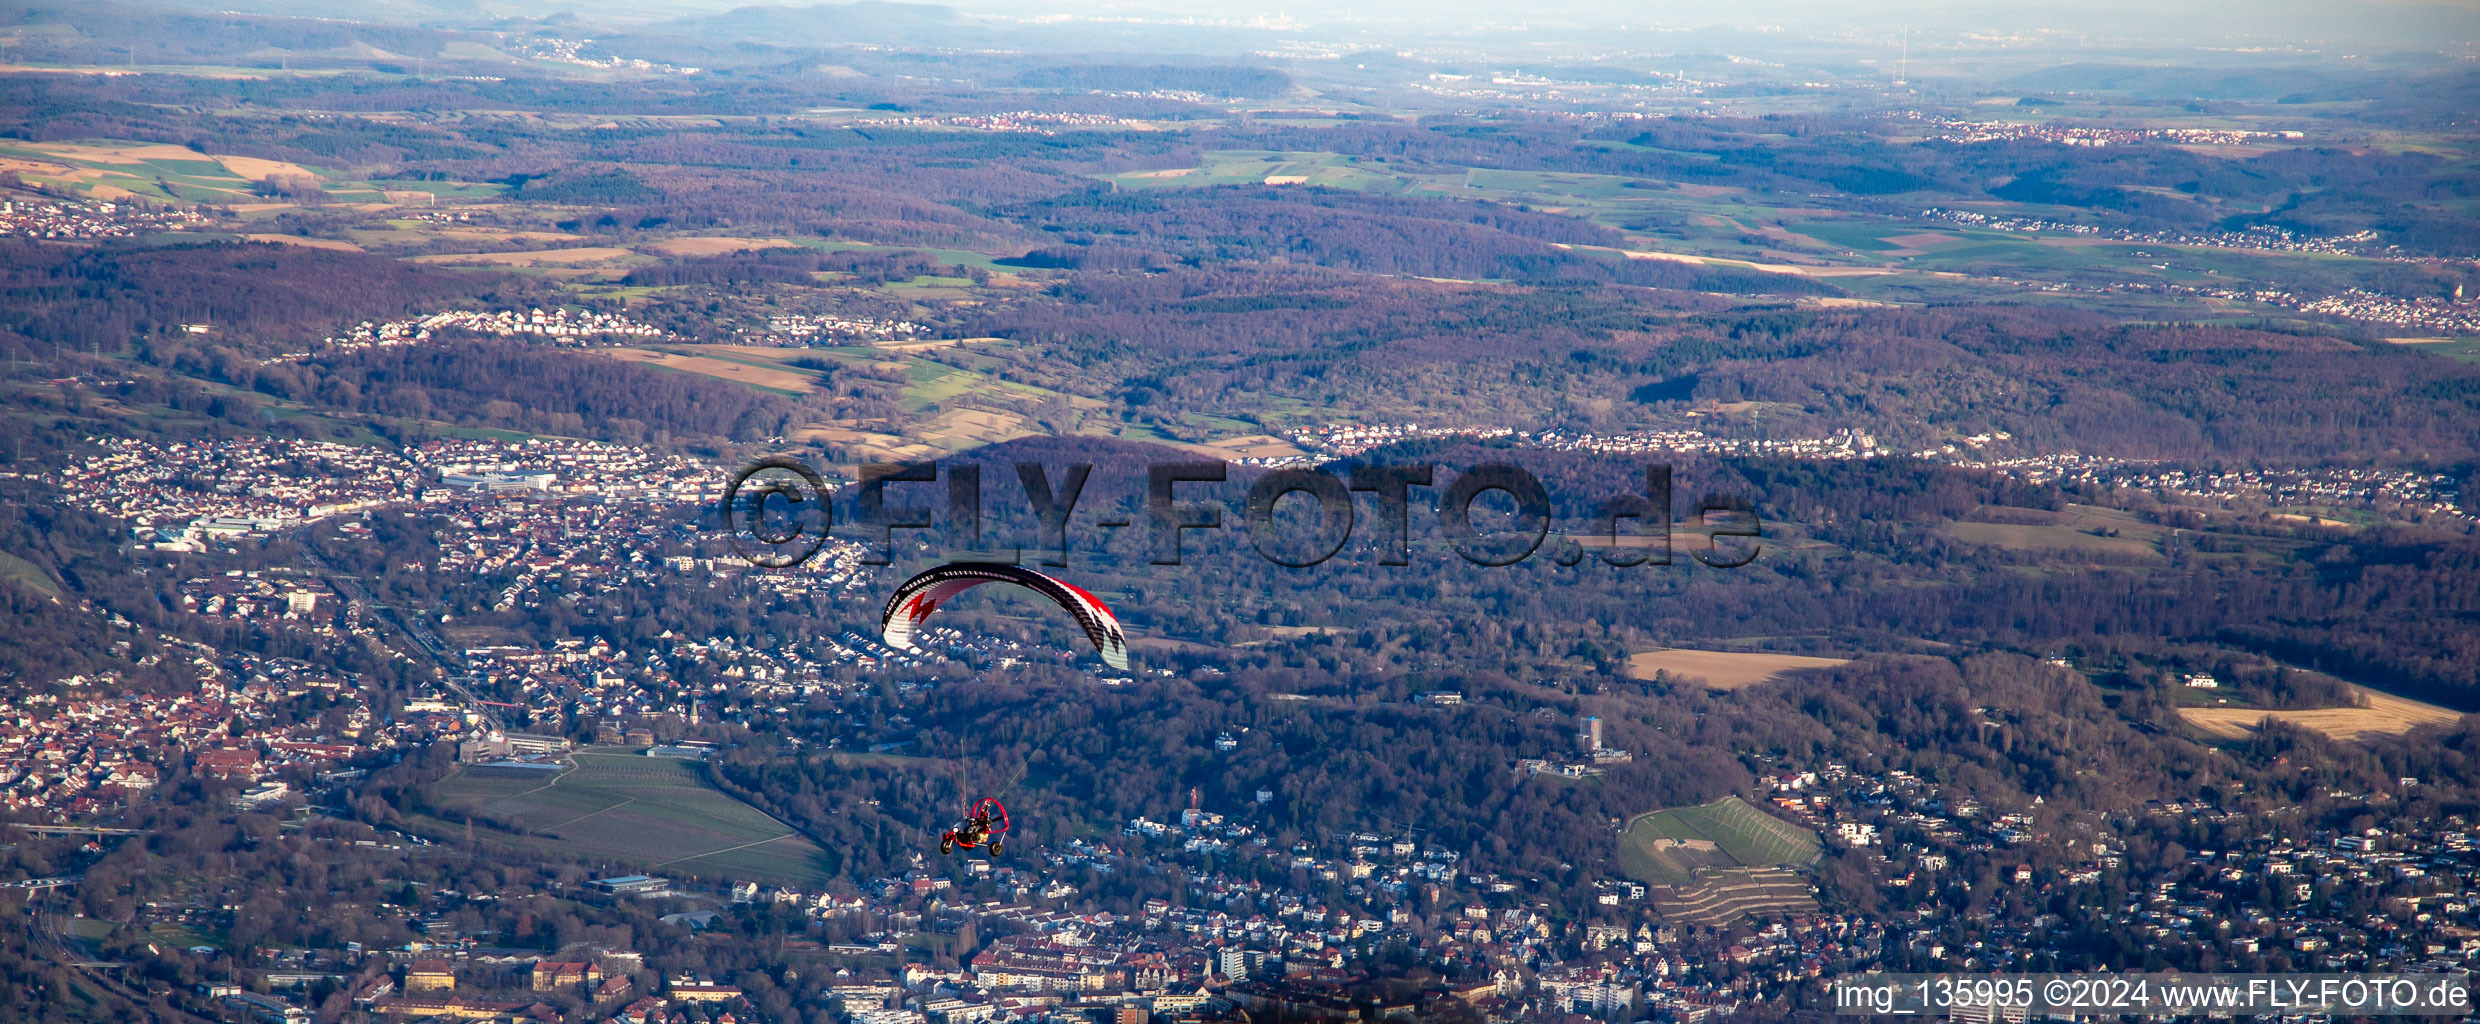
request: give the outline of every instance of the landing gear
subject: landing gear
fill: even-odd
[[[988,856],[997,857],[1001,851],[1001,844],[1009,828],[1006,810],[996,800],[984,799],[969,810],[967,817],[943,833],[939,842],[942,855],[953,853],[959,847],[966,850],[984,849]]]

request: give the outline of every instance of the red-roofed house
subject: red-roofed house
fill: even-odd
[[[225,778],[239,777],[255,780],[261,773],[260,759],[257,751],[246,749],[217,748],[198,751],[193,757],[193,765],[197,771]]]
[[[601,980],[602,972],[598,965],[588,962],[550,961],[538,961],[532,968],[532,988],[536,991],[549,991],[564,987],[594,984]]]

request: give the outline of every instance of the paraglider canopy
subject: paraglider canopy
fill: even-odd
[[[944,602],[968,589],[988,583],[1011,584],[1029,589],[1054,601],[1074,617],[1106,664],[1121,671],[1128,668],[1125,637],[1115,614],[1095,596],[1075,586],[1024,567],[998,563],[950,563],[921,572],[899,586],[891,598],[882,617],[882,641],[893,648],[913,650],[912,632]]]

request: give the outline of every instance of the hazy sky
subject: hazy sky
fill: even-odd
[[[1968,3],[1939,0],[1732,0],[1726,3],[1673,0],[1532,0],[1368,0],[1300,2],[1293,0],[948,0],[955,6],[978,13],[1019,15],[1038,12],[1158,20],[1186,16],[1224,20],[1251,20],[1281,15],[1310,26],[1382,21],[1451,32],[1465,26],[1527,24],[1546,28],[1608,26],[1687,28],[1722,27],[1779,29],[1789,34],[1828,36],[1854,30],[1908,26],[1922,33],[2059,32],[2116,37],[2166,31],[2186,40],[2216,37],[2299,41],[2388,40],[2405,47],[2427,50],[2480,40],[2480,0],[2417,3],[2410,0],[1977,0]]]
[[[1612,28],[1759,30],[1786,40],[1870,38],[1907,29],[1927,47],[1968,39],[1976,45],[2005,45],[2012,39],[2125,47],[2206,45],[2297,46],[2333,53],[2407,51],[2460,54],[2480,49],[2480,0],[1819,0],[1228,0],[923,0],[994,20],[1041,16],[1162,22],[1188,19],[1230,25],[1290,24],[1305,33],[1356,31],[1385,39],[1465,35],[1521,45],[1530,31],[1572,42]],[[402,22],[454,23],[571,12],[588,24],[639,24],[751,6],[810,7],[819,0],[364,0],[348,14],[335,0],[152,0],[172,7]],[[874,17],[865,6],[845,14]],[[895,20],[921,21],[919,10]]]

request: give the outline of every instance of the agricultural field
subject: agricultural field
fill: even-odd
[[[1024,418],[1011,412],[958,408],[942,411],[930,419],[905,426],[900,434],[842,424],[812,424],[793,433],[794,441],[825,442],[843,446],[848,457],[856,461],[905,461],[934,458],[942,455],[1037,433]]]
[[[570,756],[574,767],[549,780],[487,776],[460,768],[431,788],[433,806],[467,812],[489,825],[494,838],[554,855],[615,863],[650,872],[688,876],[704,874],[796,884],[817,884],[825,879],[817,847],[790,828],[748,805],[724,796],[704,783],[699,766],[679,760],[588,750]],[[457,828],[438,820],[435,831]]]
[[[813,388],[818,376],[816,371],[802,369],[758,353],[780,353],[788,350],[772,349],[752,349],[730,346],[692,346],[699,354],[690,354],[686,351],[627,347],[595,350],[595,354],[627,362],[636,362],[676,371],[694,373],[787,395],[804,394]]]
[[[1659,810],[1638,816],[1627,824],[1618,841],[1621,870],[1630,877],[1650,884],[1683,886],[1712,870],[1769,867],[1805,868],[1815,864],[1823,849],[1817,834],[1773,816],[1733,794],[1705,805]]]
[[[2387,340],[2395,344],[2418,345],[2426,352],[2464,361],[2480,361],[2480,337],[2441,338],[2420,337],[2416,338],[2392,338]]]
[[[2110,241],[2079,237],[2048,237],[2012,232],[1901,227],[1884,243],[1942,233],[1953,240],[1922,249],[1895,249],[1878,255],[1891,258],[1907,269],[2001,279],[2027,279],[2105,287],[2134,282],[2224,288],[2242,281],[2280,280],[2293,290],[2309,293],[2339,291],[2358,283],[2361,275],[2380,268],[2378,261],[2349,256]]]
[[[648,243],[645,248],[664,255],[687,257],[711,256],[737,252],[799,247],[799,243],[785,238],[749,238],[714,236],[681,236]]]
[[[1222,453],[1225,458],[1274,458],[1295,457],[1307,454],[1305,450],[1289,441],[1263,434],[1254,434],[1247,436],[1226,439],[1208,443],[1204,446]]]
[[[2017,509],[2005,510],[2010,522],[1961,521],[1947,524],[1945,530],[1958,540],[2016,551],[2049,551],[2148,559],[2160,558],[2159,541],[2165,529],[2126,512],[2089,506],[2070,505],[2056,513]]]
[[[0,170],[16,171],[28,183],[70,190],[98,200],[136,199],[190,203],[234,203],[255,199],[255,184],[270,177],[318,182],[331,200],[352,202],[385,201],[385,190],[366,182],[330,180],[331,172],[298,164],[250,157],[212,154],[178,145],[120,140],[85,140],[81,141],[13,141],[0,146]]]
[[[1333,153],[1279,152],[1249,150],[1225,150],[1205,154],[1205,162],[1199,167],[1129,172],[1106,177],[1121,189],[1189,188],[1248,184],[1307,185],[1397,194],[1415,188],[1420,178],[1387,170],[1381,162],[1361,160]]]
[[[451,253],[410,257],[413,262],[433,264],[501,266],[522,269],[549,267],[571,268],[593,266],[617,266],[646,261],[630,259],[637,255],[630,249],[605,246],[589,246],[554,249],[497,253]]]
[[[857,459],[903,460],[930,457],[1043,432],[1035,417],[1047,417],[1056,423],[1081,422],[1084,414],[1103,406],[1102,401],[1002,379],[991,372],[1005,363],[958,347],[1005,344],[1001,339],[977,338],[791,349],[758,346],[696,345],[594,349],[593,354],[680,372],[695,373],[783,395],[801,395],[813,390],[821,372],[792,362],[797,358],[864,368],[901,378],[896,397],[904,412],[915,418],[898,427],[850,422],[812,423],[792,432],[793,441],[839,444]]]
[[[2365,702],[2363,707],[2278,710],[2237,707],[2183,707],[2177,710],[2182,718],[2206,734],[2220,739],[2240,739],[2255,731],[2264,720],[2270,719],[2322,733],[2337,740],[2354,741],[2380,736],[2398,735],[2417,727],[2451,725],[2462,717],[2460,711],[2356,686],[2352,690]]]
[[[1650,679],[1658,672],[1700,680],[1710,689],[1718,691],[1735,690],[1772,680],[1789,671],[1834,667],[1848,663],[1849,659],[1760,652],[1713,651],[1685,649],[1664,649],[1632,655],[1629,660],[1628,673],[1631,678]]]

